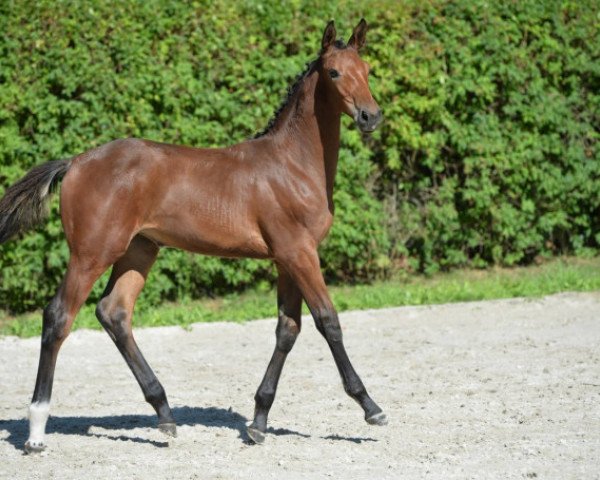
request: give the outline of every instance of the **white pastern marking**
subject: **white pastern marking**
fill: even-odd
[[[35,402],[30,405],[29,409],[30,431],[29,440],[30,442],[43,443],[44,439],[46,423],[49,416],[49,408],[50,406],[48,402]]]

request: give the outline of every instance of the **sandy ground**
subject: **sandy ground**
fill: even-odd
[[[59,358],[47,438],[49,449],[44,455],[26,456],[21,449],[27,435],[26,412],[35,379],[39,339],[0,338],[0,478],[5,479],[152,479],[304,479],[321,478],[354,479],[439,478],[600,478],[600,293],[586,294],[563,294],[535,300],[510,300],[352,312],[341,315],[348,352],[370,393],[387,413],[391,423],[384,428],[366,425],[359,407],[344,394],[338,374],[325,343],[309,319],[285,367],[270,418],[270,429],[264,446],[249,445],[244,428],[253,411],[253,397],[274,347],[274,319],[239,324],[221,323],[196,325],[188,331],[178,328],[139,329],[136,334],[140,347],[166,388],[178,425],[178,438],[170,440],[155,429],[155,416],[108,336],[100,331],[76,331],[68,338]]]

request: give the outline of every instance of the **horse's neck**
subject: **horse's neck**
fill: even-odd
[[[324,177],[330,211],[333,211],[332,194],[337,167],[340,139],[341,111],[339,105],[327,97],[326,86],[319,79],[318,73],[314,71],[309,73],[294,96],[282,112],[275,126],[274,134],[287,136],[286,142],[290,147],[289,151],[302,158],[297,159],[306,164],[310,164],[317,171],[321,172]]]

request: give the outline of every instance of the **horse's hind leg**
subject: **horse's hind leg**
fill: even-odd
[[[279,273],[277,297],[278,305],[278,322],[276,330],[276,346],[266,372],[255,396],[255,411],[254,420],[247,430],[248,435],[256,443],[263,443],[265,436],[268,413],[273,403],[278,383],[286,357],[291,350],[301,329],[301,313],[302,297],[300,291],[285,270],[280,268]]]
[[[49,406],[51,397],[55,367],[59,350],[70,331],[74,318],[85,301],[94,283],[107,267],[92,261],[86,261],[72,256],[70,260],[66,275],[57,293],[43,312],[43,328],[41,340],[41,348],[37,378],[29,414],[30,428],[29,438],[25,445],[25,450],[30,453],[45,450],[45,428],[49,413]]]
[[[102,298],[96,310],[96,314],[100,322],[114,342],[127,363],[139,384],[146,400],[155,410],[158,416],[159,429],[169,435],[176,436],[176,426],[164,389],[141,353],[133,337],[131,323],[135,302],[144,285],[146,277],[158,254],[158,247],[151,241],[138,235],[132,241],[125,255],[114,264],[110,279]]]

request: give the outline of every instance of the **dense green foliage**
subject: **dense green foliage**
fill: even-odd
[[[116,138],[133,136],[173,143],[215,147],[246,139],[265,125],[295,75],[317,54],[325,21],[333,17],[345,39],[362,15],[371,24],[364,56],[372,66],[372,89],[386,116],[385,123],[372,137],[364,138],[345,120],[336,190],[336,222],[321,252],[326,275],[339,279],[372,278],[401,267],[427,272],[464,265],[525,264],[537,256],[599,248],[600,240],[600,154],[597,149],[600,84],[599,10],[593,0],[496,2],[478,0],[440,1],[321,2],[314,0],[173,2],[162,0],[105,2],[105,1],[1,1],[0,7],[0,192],[34,165],[53,159],[69,157]],[[54,292],[63,274],[68,253],[63,237],[55,201],[48,225],[0,248],[0,307],[21,312],[43,304]],[[142,305],[229,291],[273,279],[271,264],[252,260],[222,260],[163,250],[142,295]]]
[[[427,4],[377,31],[381,38],[371,38],[370,54],[381,66],[393,64],[392,75],[384,75],[379,85],[394,118],[383,131],[377,158],[385,178],[379,187],[393,202],[389,209],[395,213],[391,226],[396,252],[417,260],[420,268],[429,270],[469,263],[476,266],[497,263],[508,265],[530,262],[535,256],[598,247],[600,219],[600,153],[597,149],[600,99],[600,58],[599,11],[597,2],[532,1],[494,2],[468,0]],[[402,46],[399,53],[380,40],[389,37],[388,32],[397,32],[396,44]]]

